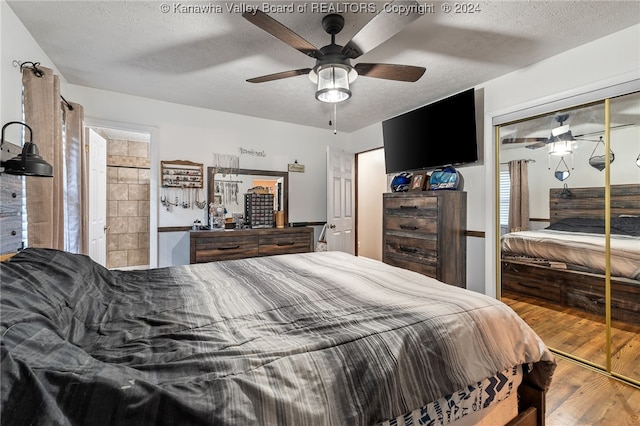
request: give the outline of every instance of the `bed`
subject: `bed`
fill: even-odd
[[[550,226],[541,230],[509,233],[501,237],[502,288],[505,295],[512,293],[547,301],[604,317],[605,311],[605,276],[606,268],[604,214],[604,187],[580,188],[550,190]],[[610,244],[610,261],[608,266],[610,271],[612,319],[636,325],[640,324],[640,185],[611,185]]]
[[[507,306],[492,298],[448,285],[425,276],[368,259],[337,252],[292,254],[136,271],[107,270],[85,256],[47,249],[26,249],[1,264],[2,403],[0,417],[3,424],[268,425],[383,425],[506,424],[512,417],[533,419],[544,424],[544,393],[549,386],[556,361],[539,337]]]

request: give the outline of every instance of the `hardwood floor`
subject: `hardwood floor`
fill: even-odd
[[[640,425],[640,389],[576,364],[572,361],[558,357],[558,363],[550,389],[547,394],[546,426],[611,426]]]
[[[579,365],[571,360],[558,356],[558,365],[547,398],[546,422],[548,426],[609,426],[640,425],[640,388],[628,384],[610,377],[593,369]],[[545,304],[520,296],[504,294],[502,300],[509,305],[536,331],[549,347],[556,348],[602,365],[605,363],[605,329],[602,319],[552,304]],[[640,381],[640,327],[634,327],[623,324],[616,324],[612,329],[612,369]]]

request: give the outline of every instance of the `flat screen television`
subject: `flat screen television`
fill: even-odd
[[[422,170],[450,165],[457,165],[478,161],[476,125],[475,93],[473,88],[387,120],[382,122],[386,174],[408,171]]]

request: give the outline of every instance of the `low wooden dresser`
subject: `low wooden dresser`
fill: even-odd
[[[466,191],[425,191],[390,193],[383,194],[383,261],[389,264],[418,272],[455,286],[466,287]]]
[[[310,227],[292,227],[288,228],[272,228],[246,229],[226,231],[213,231],[207,230],[190,232],[190,264],[224,260],[229,260],[272,255],[311,252],[314,248],[314,230]]]

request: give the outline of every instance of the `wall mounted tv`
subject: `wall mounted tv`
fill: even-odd
[[[386,172],[387,174],[441,167],[447,165],[457,165],[478,161],[475,98],[474,88],[460,93],[387,120],[382,122]]]

